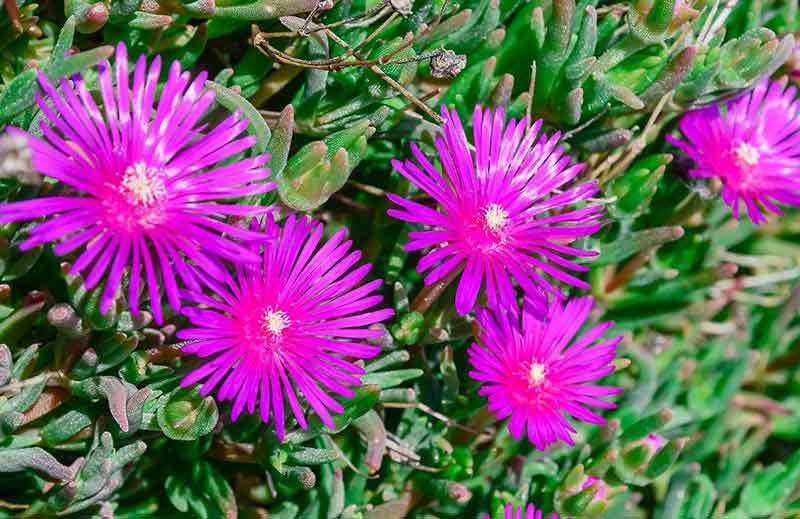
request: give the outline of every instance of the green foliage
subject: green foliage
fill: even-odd
[[[231,110],[247,119],[256,144],[246,154],[266,152],[277,192],[248,201],[311,213],[335,229],[343,226],[385,282],[383,292],[396,314],[377,341],[383,352],[364,366],[363,382],[328,428],[313,414],[305,431],[291,421],[283,443],[256,415],[230,422],[230,405],[179,384],[196,359],[183,355],[175,333],[188,322],[167,310],[167,324],[156,326],[147,312],[131,316],[121,292],[105,315],[98,310],[102,285],[90,292],[46,246],[20,252],[26,226],[0,224],[0,517],[203,518],[367,519],[501,517],[505,503],[531,503],[572,518],[743,519],[800,517],[800,318],[800,219],[794,210],[760,228],[733,220],[711,183],[688,182],[689,162],[663,140],[684,111],[732,97],[765,76],[797,72],[793,34],[800,26],[797,2],[637,0],[617,3],[588,0],[417,0],[405,17],[377,0],[340,0],[324,6],[305,24],[316,0],[71,1],[49,4],[17,0],[0,9],[0,129],[12,124],[38,133],[37,73],[59,82],[83,72],[90,93],[99,93],[92,67],[110,56],[117,41],[127,43],[131,57],[159,54],[195,72],[206,70],[218,103],[206,118],[211,125]],[[432,295],[415,269],[418,256],[403,249],[410,226],[388,218],[385,191],[418,196],[391,168],[390,159],[407,157],[411,141],[433,156],[439,121],[418,106],[453,105],[466,121],[477,104],[504,108],[509,116],[542,118],[546,132],[561,131],[569,152],[588,165],[581,178],[597,180],[607,207],[606,227],[582,245],[600,254],[585,260],[600,319],[613,319],[625,338],[616,370],[606,382],[626,388],[604,426],[577,425],[574,449],[561,444],[543,453],[509,436],[504,423],[495,422],[469,373],[466,351],[474,332],[472,318],[454,314],[452,287]],[[27,199],[59,188],[34,173],[27,149],[0,135],[0,201]],[[442,75],[430,62],[444,48],[466,58],[466,68]]]

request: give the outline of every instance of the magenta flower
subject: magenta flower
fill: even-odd
[[[525,507],[515,507],[511,504],[507,504],[505,507],[504,519],[542,519],[545,517],[542,511],[535,508],[533,504],[530,504]],[[558,515],[554,513],[549,516],[549,519],[558,519]],[[484,514],[483,519],[491,519],[490,514]]]
[[[540,134],[541,120],[528,127],[528,120],[504,122],[503,109],[483,111],[476,106],[473,121],[474,147],[472,151],[456,112],[443,107],[443,136],[437,138],[436,143],[444,173],[438,171],[415,144],[410,148],[418,163],[393,161],[393,167],[435,201],[435,208],[392,194],[388,198],[401,208],[388,210],[390,215],[401,220],[426,226],[426,230],[410,232],[407,251],[431,249],[418,263],[418,272],[428,271],[424,284],[429,285],[462,270],[456,293],[456,309],[463,315],[474,307],[480,290],[484,286],[489,307],[517,305],[512,279],[531,297],[543,300],[547,292],[559,297],[565,296],[545,276],[580,288],[589,289],[589,284],[566,271],[585,272],[587,268],[567,258],[572,256],[587,257],[597,253],[566,245],[571,241],[595,233],[601,226],[602,206],[594,205],[568,210],[567,206],[588,200],[598,189],[592,182],[558,190],[577,177],[584,168],[584,164],[570,165],[570,159],[558,143],[560,135]]]
[[[593,424],[603,424],[605,419],[585,406],[591,406],[603,409],[614,409],[615,405],[601,398],[622,392],[621,388],[591,384],[613,372],[616,349],[621,337],[606,339],[600,338],[614,323],[608,322],[595,326],[576,339],[577,332],[583,325],[593,305],[592,297],[581,297],[566,302],[553,301],[545,318],[539,321],[525,307],[522,312],[521,325],[514,312],[479,310],[477,318],[481,329],[479,341],[482,345],[474,344],[467,350],[472,369],[470,377],[484,384],[478,393],[488,397],[488,407],[499,420],[509,417],[508,429],[514,438],[521,438],[526,431],[529,441],[541,451],[559,440],[574,446],[571,434],[575,432],[567,417]]]
[[[721,195],[724,201],[732,210],[735,217],[739,218],[740,202],[743,202],[751,222],[758,224],[767,221],[764,211],[782,214],[776,203],[800,207],[800,103],[796,99],[796,87],[786,88],[783,82],[763,80],[750,92],[722,106],[713,106],[687,113],[681,120],[679,126],[685,141],[667,135],[667,141],[679,148],[695,161],[697,167],[688,172],[693,177],[718,178],[722,185]]]
[[[340,413],[344,408],[324,390],[349,398],[355,395],[349,386],[359,385],[363,369],[347,360],[372,358],[380,349],[360,341],[380,336],[383,332],[369,326],[393,316],[391,309],[375,309],[383,297],[374,293],[381,285],[381,279],[361,284],[371,267],[367,264],[353,268],[361,257],[361,251],[350,251],[351,241],[345,241],[345,230],[340,230],[320,246],[323,230],[322,224],[289,215],[281,230],[271,221],[266,228],[274,238],[263,243],[262,261],[254,265],[237,266],[235,278],[226,274],[219,282],[209,279],[208,284],[216,298],[196,293],[192,296],[201,306],[183,309],[194,327],[178,331],[178,338],[197,341],[184,347],[184,351],[208,360],[184,379],[181,385],[188,386],[205,379],[200,391],[206,396],[219,385],[219,400],[233,400],[232,417],[235,421],[245,408],[252,414],[258,397],[260,415],[265,424],[273,415],[277,437],[283,438],[285,430],[284,397],[301,428],[307,428],[307,421],[297,394],[298,390],[326,426],[335,426],[330,412]]]
[[[41,73],[38,79],[46,98],[37,95],[37,102],[48,123],[42,125],[43,139],[15,128],[8,131],[26,138],[31,148],[35,170],[64,184],[57,195],[0,205],[0,224],[45,218],[19,246],[24,250],[55,241],[54,252],[60,256],[82,249],[72,267],[72,274],[85,272],[85,286],[91,289],[106,280],[100,301],[100,311],[106,312],[119,289],[125,270],[129,272],[128,302],[133,313],[138,313],[142,277],[149,293],[150,305],[157,322],[163,319],[159,286],[163,287],[172,310],[180,310],[179,280],[187,287],[198,288],[197,270],[218,275],[222,259],[237,262],[258,260],[256,254],[230,238],[253,239],[253,233],[224,222],[226,216],[245,216],[265,212],[266,208],[225,203],[231,199],[263,193],[275,187],[263,181],[269,174],[264,155],[223,163],[254,145],[254,137],[241,136],[249,121],[236,113],[211,128],[201,120],[214,103],[215,93],[204,88],[206,73],[201,73],[192,81],[176,60],[172,65],[158,102],[154,103],[162,64],[158,56],[148,65],[144,56],[139,58],[130,79],[126,47],[118,44],[115,67],[104,61],[99,68],[99,87],[102,109],[96,103],[82,78],[62,79],[59,90]]]

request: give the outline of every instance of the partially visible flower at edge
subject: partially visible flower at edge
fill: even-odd
[[[202,119],[214,103],[215,93],[205,88],[206,72],[200,73],[194,80],[173,61],[158,101],[154,106],[161,67],[159,55],[148,65],[145,55],[139,57],[130,78],[126,46],[121,43],[117,46],[114,66],[105,61],[100,64],[98,80],[102,109],[97,105],[81,76],[61,80],[58,88],[41,72],[37,79],[46,97],[37,94],[36,100],[47,122],[41,124],[42,138],[13,127],[8,133],[25,138],[32,151],[33,168],[71,188],[67,193],[0,205],[0,224],[47,218],[34,226],[19,248],[25,250],[52,242],[57,256],[83,249],[72,265],[71,274],[85,273],[85,286],[90,290],[105,280],[99,308],[105,314],[119,290],[125,270],[129,270],[128,303],[134,314],[139,312],[142,281],[148,290],[150,306],[157,322],[164,321],[159,286],[163,285],[170,307],[179,312],[181,303],[179,284],[199,290],[198,271],[217,276],[226,260],[237,263],[259,259],[250,250],[231,238],[247,241],[261,236],[224,222],[227,216],[251,216],[271,210],[264,207],[232,204],[231,200],[272,190],[275,184],[264,182],[270,171],[264,167],[267,155],[244,158],[225,165],[218,164],[250,148],[256,142],[253,136],[241,136],[250,122],[237,112],[210,129]]]
[[[387,196],[399,207],[388,211],[391,217],[427,227],[409,234],[408,252],[429,249],[419,262],[417,271],[429,271],[423,282],[428,286],[462,270],[456,292],[455,307],[463,315],[473,309],[480,291],[484,285],[488,305],[510,307],[517,305],[513,281],[523,289],[528,297],[544,301],[548,292],[558,298],[566,296],[544,276],[587,290],[590,285],[569,272],[586,272],[588,268],[567,258],[596,256],[596,252],[569,246],[569,242],[591,235],[601,228],[602,206],[587,202],[599,190],[594,182],[588,182],[559,190],[575,179],[584,168],[583,164],[570,165],[570,158],[559,144],[560,134],[540,134],[541,119],[530,126],[527,119],[505,121],[503,109],[484,110],[477,106],[473,118],[474,152],[468,141],[457,113],[443,107],[443,136],[437,137],[436,146],[445,173],[436,169],[416,144],[410,144],[415,161],[392,161],[394,169],[430,196],[435,203],[433,207],[393,194]],[[587,201],[586,207],[568,210],[568,206]]]
[[[776,203],[800,207],[800,102],[796,98],[796,87],[768,79],[762,81],[750,92],[723,105],[706,107],[686,113],[680,121],[679,127],[684,139],[666,136],[667,141],[679,148],[696,162],[696,166],[688,172],[692,177],[715,178],[722,183],[721,197],[738,219],[742,202],[751,221],[757,224],[768,221],[764,212],[782,214]]]
[[[533,504],[528,504],[527,506],[515,507],[511,504],[507,504],[505,507],[505,512],[504,519],[543,519],[544,517],[542,510],[537,510]],[[547,519],[558,519],[558,515],[554,511]],[[491,519],[491,514],[486,514],[480,519]]]
[[[331,412],[341,413],[345,408],[326,391],[349,398],[355,394],[349,387],[359,385],[363,369],[347,359],[366,359],[376,355],[381,349],[361,341],[378,337],[385,332],[370,326],[387,319],[395,313],[390,309],[375,308],[384,298],[374,293],[383,283],[379,279],[362,283],[371,267],[368,263],[354,268],[361,258],[361,251],[351,251],[344,228],[322,243],[323,225],[291,214],[280,229],[267,217],[267,232],[276,238],[263,243],[262,261],[254,265],[237,266],[235,276],[226,274],[219,280],[206,280],[215,298],[199,293],[190,295],[199,306],[183,309],[193,327],[178,331],[178,338],[194,341],[182,349],[205,360],[203,365],[188,374],[181,383],[185,387],[204,380],[199,391],[205,396],[218,387],[218,400],[233,400],[232,419],[236,420],[244,409],[254,414],[258,398],[260,416],[265,423],[274,418],[276,435],[282,439],[285,433],[284,398],[301,428],[306,429],[308,422],[297,395],[298,390],[325,426],[335,427]],[[259,244],[252,244],[252,251],[258,254]]]
[[[597,425],[605,423],[604,417],[586,408],[614,409],[616,405],[602,398],[621,393],[623,388],[591,384],[615,371],[613,363],[621,336],[605,339],[600,338],[613,326],[612,322],[600,323],[576,338],[577,333],[584,324],[593,306],[592,297],[570,299],[566,304],[556,300],[552,303],[546,316],[540,320],[524,308],[520,319],[515,312],[480,309],[476,317],[480,326],[479,344],[473,343],[468,350],[469,361],[473,369],[468,376],[483,384],[478,394],[488,397],[488,408],[500,420],[509,418],[508,429],[513,437],[519,439],[524,434],[537,449],[542,450],[560,440],[569,445],[575,445],[571,435],[576,432],[566,417]]]

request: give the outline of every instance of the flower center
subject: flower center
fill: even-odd
[[[486,228],[492,232],[497,233],[501,232],[507,227],[509,219],[509,214],[502,206],[496,203],[491,203],[483,209],[484,224]]]
[[[130,204],[141,207],[145,206],[149,207],[165,199],[167,195],[167,191],[162,171],[156,168],[150,167],[141,161],[128,167],[125,171],[119,187],[120,192]]]
[[[147,165],[143,160],[126,167],[120,178],[116,178],[105,185],[108,190],[103,198],[103,204],[107,210],[107,224],[116,230],[127,233],[137,233],[149,230],[164,223],[168,218],[166,202],[169,195],[166,184],[166,176],[163,170]]]
[[[734,151],[735,154],[739,163],[746,166],[753,166],[759,163],[760,157],[760,152],[752,145],[746,142],[742,142]]]
[[[268,338],[275,339],[281,338],[284,330],[290,326],[291,320],[286,312],[274,309],[271,307],[266,309],[261,320],[261,328],[263,332]]]
[[[542,385],[546,380],[547,370],[545,365],[537,362],[533,362],[530,366],[528,373],[528,382],[531,387],[538,387]]]

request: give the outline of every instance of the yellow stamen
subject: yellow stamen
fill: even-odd
[[[155,168],[149,167],[143,162],[140,161],[127,168],[124,173],[120,187],[120,190],[132,204],[143,206],[149,206],[164,199],[167,194],[165,183],[159,170]]]
[[[264,332],[274,337],[280,337],[285,329],[291,324],[290,318],[284,311],[268,308],[264,313],[262,320],[262,327]]]
[[[546,379],[547,370],[545,365],[537,362],[531,363],[528,375],[529,381],[532,386],[538,386],[542,384]]]
[[[509,218],[509,214],[500,204],[492,203],[484,208],[483,213],[486,227],[493,232],[500,232],[507,226]]]
[[[760,152],[752,145],[746,142],[742,142],[735,150],[736,157],[740,162],[748,166],[754,166],[760,161]]]

